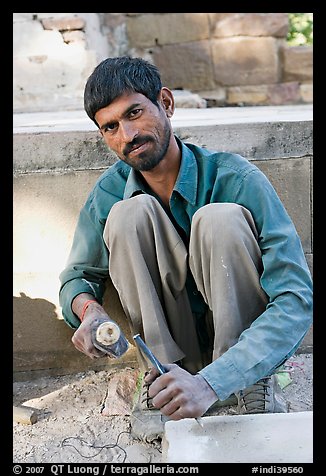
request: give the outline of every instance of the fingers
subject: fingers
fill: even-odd
[[[194,417],[194,410],[187,403],[182,394],[178,394],[171,398],[168,390],[162,390],[157,396],[153,398],[152,402],[154,406],[160,410],[162,414],[169,417],[169,419],[176,421],[186,418]],[[165,401],[167,403],[161,403]]]
[[[151,384],[155,381],[160,374],[156,368],[151,368],[149,372],[145,375],[144,380],[146,383],[150,385]]]
[[[78,334],[76,337],[76,332],[72,337],[72,341],[74,345],[77,350],[83,353],[92,359],[103,357],[107,355],[103,352],[95,348],[89,338],[89,342],[88,343],[88,339],[84,339],[78,338]]]
[[[161,391],[153,398],[152,402],[154,406],[160,410],[163,414],[167,416],[171,416],[171,415],[179,410],[181,406],[181,403],[178,397],[179,396],[172,396],[171,398],[171,392],[167,389],[165,389]]]
[[[180,367],[175,364],[167,364],[163,366],[167,372],[162,375],[154,368],[151,369],[149,373],[145,378],[146,383],[150,384],[149,395],[153,398],[158,393],[169,385],[171,385],[179,380],[178,375],[180,371],[185,372],[184,370],[180,369]]]
[[[178,413],[183,403],[182,399],[182,395],[174,378],[170,372],[160,377],[156,377],[154,381],[150,384],[149,391],[149,396],[153,398],[152,402],[155,407],[159,409],[164,415],[169,416],[175,415],[173,416],[178,420]],[[151,380],[155,375],[157,376],[157,371],[151,371],[148,375],[148,380]]]
[[[152,397],[152,402],[155,408],[159,409],[161,413],[173,420],[179,420],[185,418],[196,418],[202,415],[204,411],[198,393],[198,383],[196,377],[190,374],[176,365],[172,364],[165,366],[168,372],[158,377],[149,385],[149,396]],[[157,374],[151,371],[148,378],[150,380]]]

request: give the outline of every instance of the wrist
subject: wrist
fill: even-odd
[[[215,391],[210,385],[207,381],[201,374],[197,373],[195,376],[201,383],[202,388],[204,393],[206,397],[211,403],[212,404],[219,400],[219,398]]]
[[[81,310],[81,312],[79,318],[82,323],[85,317],[86,312],[89,306],[93,304],[98,304],[98,302],[94,299],[89,299],[85,301]]]

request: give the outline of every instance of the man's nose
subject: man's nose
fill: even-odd
[[[136,126],[129,122],[127,122],[120,125],[120,130],[121,138],[125,143],[129,143],[133,141],[133,140],[138,134],[138,130]]]

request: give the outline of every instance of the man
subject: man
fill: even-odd
[[[279,399],[275,377],[276,370],[296,351],[312,323],[312,282],[299,238],[292,222],[271,184],[260,170],[246,159],[236,154],[211,151],[182,141],[174,135],[170,120],[174,111],[173,93],[161,84],[160,74],[155,66],[139,58],[120,57],[106,59],[97,66],[87,81],[84,98],[85,110],[97,126],[107,146],[117,154],[119,160],[100,176],[81,211],[67,265],[61,276],[60,301],[66,322],[76,330],[72,340],[77,349],[92,358],[105,356],[91,343],[91,323],[111,320],[101,305],[106,280],[110,275],[134,334],[139,333],[168,371],[160,376],[153,368],[144,380],[148,402],[164,416],[173,420],[204,415],[215,404],[221,404],[236,395],[240,413],[286,411]]]

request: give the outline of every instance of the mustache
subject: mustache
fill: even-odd
[[[135,147],[136,146],[144,144],[145,142],[152,141],[152,137],[150,136],[137,136],[131,142],[127,144],[123,150],[123,153],[125,156],[129,154]]]

